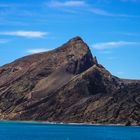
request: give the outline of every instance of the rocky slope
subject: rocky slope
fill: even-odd
[[[118,124],[131,125],[140,125],[140,81],[132,80],[128,80],[120,79],[112,75],[101,65],[97,63],[96,57],[93,57],[86,43],[79,37],[75,37],[60,47],[51,51],[32,55],[24,57],[4,66],[0,67],[0,120],[29,120],[48,121],[63,122],[86,123]]]

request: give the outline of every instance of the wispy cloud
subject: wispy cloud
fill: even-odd
[[[103,9],[97,8],[91,8],[88,10],[94,14],[102,16],[115,17],[124,17],[128,18],[126,17],[131,18],[139,18],[140,16],[131,15],[127,14],[124,14],[120,13],[122,14],[117,13],[113,13]]]
[[[84,6],[87,4],[83,1],[67,1],[63,2],[57,1],[51,1],[45,4],[48,5],[50,7],[58,7],[56,8],[63,7],[79,7]]]
[[[133,15],[122,13],[113,13],[112,11],[108,11],[104,9],[96,7],[91,4],[86,2],[87,1],[74,0],[76,1],[72,0],[74,1],[70,0],[69,2],[69,0],[62,2],[53,0],[44,4],[46,5],[46,6],[54,8],[58,8],[63,11],[64,11],[65,8],[65,12],[77,13],[73,10],[75,10],[75,8],[79,8],[81,9],[77,9],[81,12],[81,11],[85,12],[89,12],[95,14],[95,15],[104,16],[112,17],[133,18],[140,18],[140,16]]]
[[[91,8],[93,9],[89,9],[89,11],[95,14],[103,16],[113,16],[115,15],[110,12],[106,11],[102,9],[96,8]]]
[[[27,2],[22,3],[21,1],[21,3],[15,2],[8,2],[4,1],[6,2],[0,2],[0,7],[3,8],[19,8],[23,7],[21,8],[33,7],[37,7],[40,5],[25,3]]]
[[[31,49],[27,50],[27,53],[32,54],[44,52],[51,50],[49,49],[43,48],[39,48],[37,49]]]
[[[23,37],[30,38],[39,38],[43,37],[48,34],[47,32],[35,31],[24,31],[20,30],[22,31],[16,31],[4,32],[0,32],[0,35],[4,35],[13,36]]]
[[[140,43],[138,42],[133,42],[123,41],[119,41],[117,42],[108,42],[98,43],[94,45],[93,44],[93,48],[100,50],[110,49],[124,46],[137,45],[139,45]]]
[[[5,39],[0,39],[0,44],[4,44],[9,42],[9,40]]]

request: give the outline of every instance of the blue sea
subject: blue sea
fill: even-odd
[[[29,122],[4,122],[0,122],[0,140],[140,140],[140,127],[136,127],[134,126],[130,127],[120,126],[104,126],[84,125],[76,125],[56,124],[37,123]]]

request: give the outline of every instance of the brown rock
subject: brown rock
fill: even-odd
[[[15,120],[31,120],[65,122],[81,122],[109,124],[139,125],[140,125],[140,80],[128,80],[120,79],[110,74],[102,65],[98,64],[96,57],[93,57],[86,43],[79,37],[75,37],[60,47],[51,51],[27,56],[19,59],[15,61],[0,68],[0,119]]]

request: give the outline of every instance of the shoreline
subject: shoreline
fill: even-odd
[[[44,124],[49,125],[66,125],[81,126],[114,126],[118,127],[116,126],[127,127],[140,127],[139,125],[133,125],[127,126],[124,124],[102,124],[96,123],[98,124],[88,123],[71,123],[59,122],[55,122],[41,121],[27,121],[13,120],[0,120],[0,123],[14,123],[29,124],[39,124],[46,125]]]

